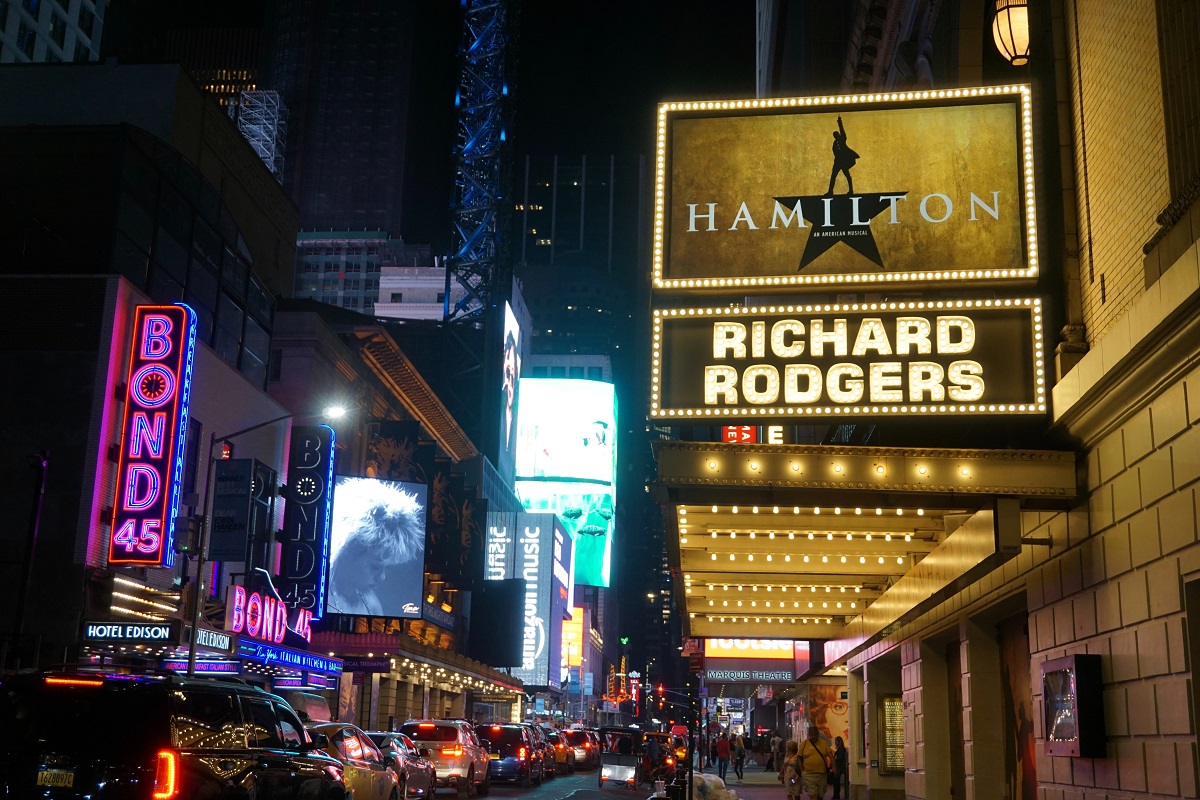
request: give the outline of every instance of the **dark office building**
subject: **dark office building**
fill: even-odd
[[[299,208],[302,230],[380,230],[412,242],[429,241],[442,250],[448,245],[450,227],[448,210],[453,185],[454,93],[459,25],[456,4],[383,1],[331,3],[314,0],[271,0],[266,11],[264,85],[278,91],[291,114],[284,183]]]

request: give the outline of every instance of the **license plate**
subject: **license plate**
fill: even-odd
[[[73,771],[47,769],[39,770],[36,782],[38,786],[63,787],[73,787],[74,777]]]
[[[491,755],[490,753],[490,759],[493,760],[500,760],[500,758],[499,754],[492,753]]]

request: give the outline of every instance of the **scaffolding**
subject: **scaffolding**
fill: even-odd
[[[459,113],[456,152],[456,186],[452,214],[453,223],[451,253],[448,262],[446,301],[443,312],[446,319],[468,319],[483,313],[498,301],[502,302],[511,282],[504,243],[508,228],[503,193],[506,164],[507,73],[512,41],[509,29],[515,18],[515,0],[463,0],[464,32],[460,53],[461,71],[455,101]],[[460,295],[449,286],[453,280],[466,290],[458,302],[451,306],[449,298]]]
[[[278,93],[271,90],[241,91],[238,102],[230,105],[230,116],[234,117],[240,132],[278,181],[282,181],[287,128],[288,111]]]

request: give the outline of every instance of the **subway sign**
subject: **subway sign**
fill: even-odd
[[[148,566],[170,566],[174,560],[172,537],[179,503],[195,343],[196,321],[194,312],[185,305],[137,306],[134,317],[134,331],[128,374],[122,393],[124,411],[116,491],[108,554],[109,563]]]
[[[1040,415],[1047,411],[1041,303],[1038,299],[916,302],[656,309],[653,317],[651,379],[651,418],[674,420],[811,419],[844,416],[901,416]]]

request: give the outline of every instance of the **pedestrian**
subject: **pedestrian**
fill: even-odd
[[[782,741],[777,732],[773,731],[768,746],[767,761],[764,768],[765,771],[771,771],[782,770],[782,764],[776,765],[776,755]]]
[[[820,739],[819,729],[814,725],[809,727],[807,739],[801,743],[797,749],[797,758],[801,780],[804,791],[811,800],[823,800],[828,781],[828,774],[833,767],[832,754],[828,744]]]
[[[844,744],[842,737],[838,736],[835,740],[833,755],[833,789],[832,800],[840,800],[842,788],[846,780],[848,769],[848,752]]]
[[[718,775],[720,779],[724,782],[726,777],[730,756],[730,741],[726,732],[722,732],[719,739],[717,739],[716,744]]]
[[[800,771],[800,764],[797,755],[797,743],[793,740],[788,740],[786,747],[786,755],[781,764],[778,775],[779,781],[784,785],[788,800],[799,800],[803,786]]]
[[[734,752],[733,756],[734,760],[733,763],[734,771],[740,783],[744,778],[744,764],[746,752],[744,738],[740,735],[735,737],[733,748]]]
[[[709,739],[708,756],[708,766],[711,767],[716,766],[717,760],[717,739],[710,735]]]

